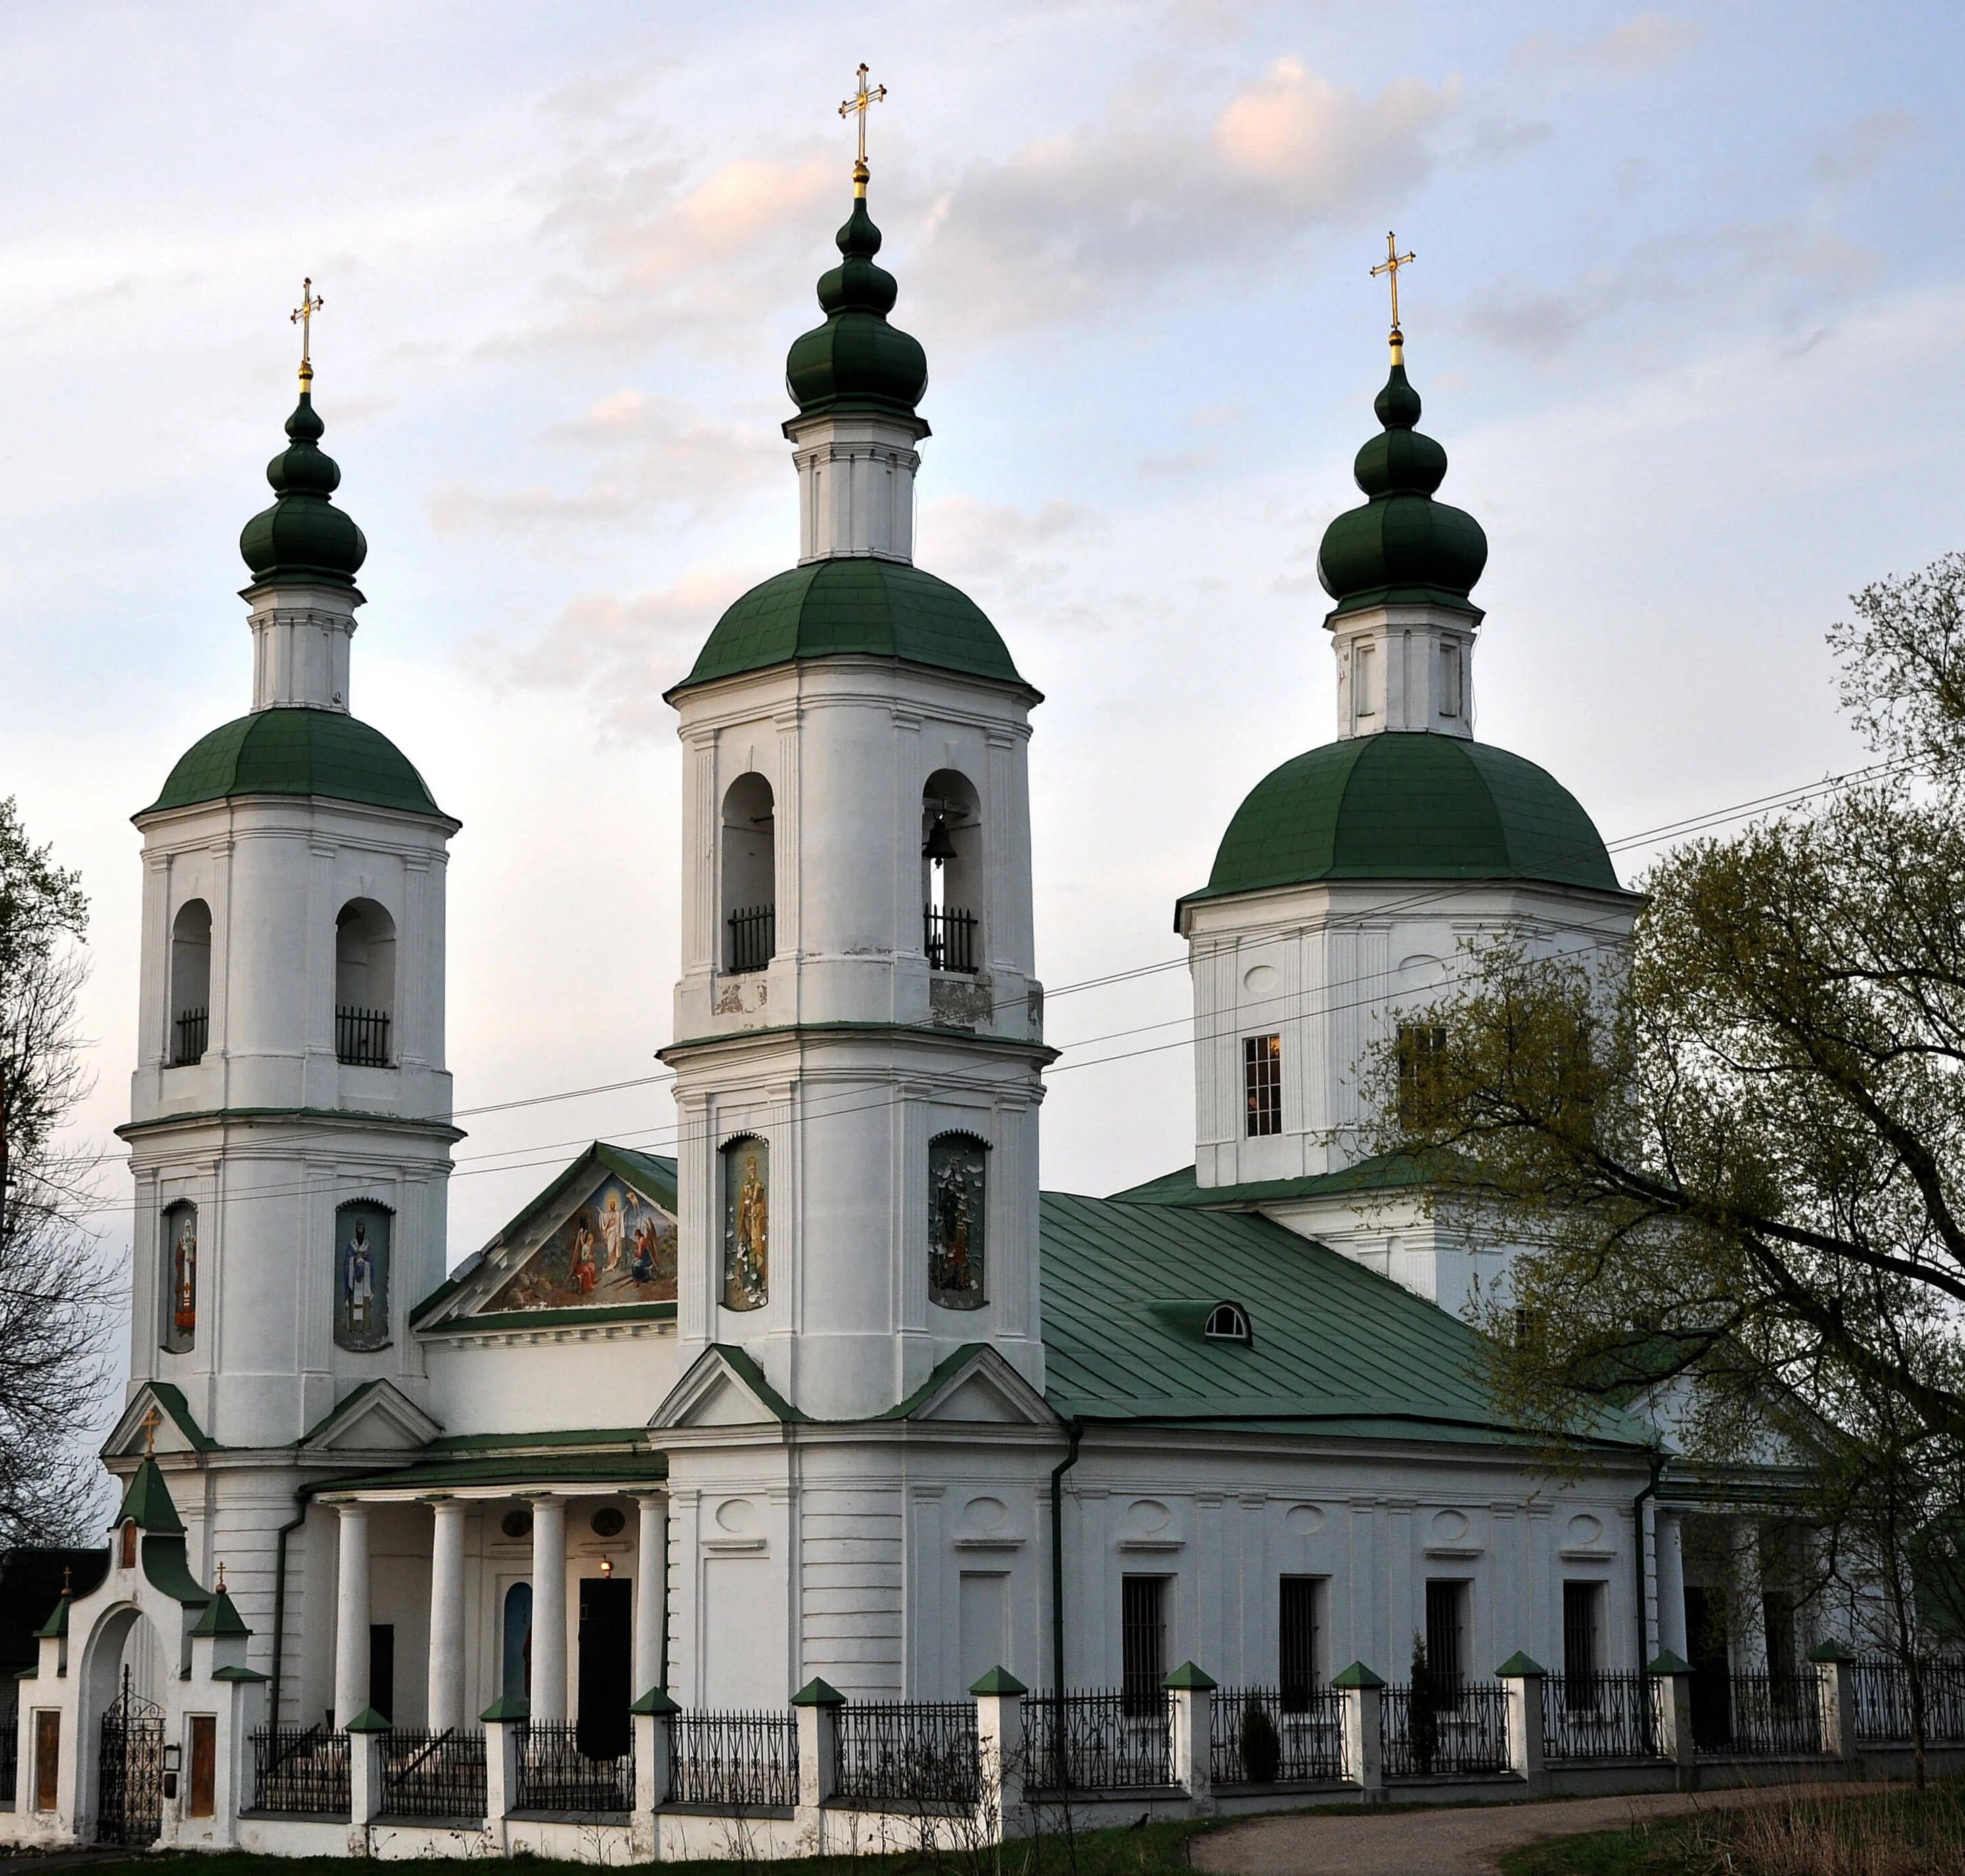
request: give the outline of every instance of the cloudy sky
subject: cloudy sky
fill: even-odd
[[[1172,900],[1203,880],[1233,806],[1269,767],[1333,734],[1333,682],[1313,565],[1383,375],[1385,230],[1420,256],[1403,291],[1410,366],[1452,465],[1444,492],[1487,526],[1479,730],[1561,776],[1615,840],[1851,766],[1822,639],[1857,586],[1962,545],[1961,11],[1952,6],[1294,4],[533,4],[86,5],[0,6],[1,785],[92,893],[96,1093],[85,1124],[109,1147],[133,1057],[140,809],[192,739],[246,707],[250,666],[236,544],[290,405],[300,277],[319,283],[317,401],[370,548],[352,701],[410,754],[463,827],[451,869],[450,1047],[459,1106],[473,1115],[452,1188],[452,1256],[474,1247],[589,1137],[663,1147],[674,1114],[661,1082],[545,1103],[531,1098],[653,1076],[676,962],[678,754],[662,700],[723,606],[796,552],[781,367],[847,206],[851,141],[834,111],[862,57],[892,91],[873,123],[873,208],[930,368],[918,557],[975,595],[1046,693],[1032,753],[1040,970],[1053,988],[1174,958]],[[1052,998],[1046,1182],[1107,1191],[1192,1157],[1184,978],[1166,971]],[[110,1166],[105,1230],[127,1232],[122,1174]]]

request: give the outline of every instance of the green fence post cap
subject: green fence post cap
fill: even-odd
[[[969,1688],[970,1694],[979,1697],[1006,1697],[1021,1696],[1029,1691],[1025,1685],[1005,1668],[999,1665],[989,1670]]]
[[[815,1677],[792,1697],[790,1704],[794,1707],[842,1707],[847,1704],[844,1696],[822,1678]]]
[[[1518,1650],[1495,1670],[1496,1678],[1503,1678],[1546,1676],[1548,1671],[1523,1652]]]
[[[1695,1671],[1692,1664],[1671,1650],[1662,1649],[1648,1665],[1647,1672],[1654,1675],[1673,1675],[1692,1673]]]
[[[529,1719],[529,1703],[522,1697],[503,1695],[486,1708],[480,1716],[481,1721],[486,1723],[505,1723],[525,1721]]]
[[[1811,1650],[1808,1658],[1812,1662],[1824,1664],[1855,1661],[1857,1658],[1854,1652],[1848,1649],[1840,1642],[1832,1638],[1820,1643]]]
[[[1174,1691],[1205,1691],[1217,1688],[1218,1683],[1191,1660],[1184,1662],[1165,1677],[1163,1684],[1164,1688]]]
[[[391,1731],[391,1722],[371,1707],[363,1710],[349,1721],[344,1730],[350,1733],[366,1734]]]
[[[632,1704],[630,1713],[665,1716],[675,1714],[683,1710],[661,1687],[653,1687]]]
[[[1383,1688],[1387,1683],[1362,1662],[1355,1661],[1333,1678],[1332,1686],[1340,1690],[1354,1688]]]

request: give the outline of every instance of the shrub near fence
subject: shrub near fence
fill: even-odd
[[[980,1772],[976,1708],[973,1701],[943,1702],[872,1702],[850,1704],[836,1710],[836,1795],[844,1801],[867,1804],[916,1804],[973,1807],[980,1799]]]
[[[1658,1755],[1658,1677],[1608,1672],[1581,1676],[1546,1675],[1542,1682],[1545,1759],[1549,1763],[1654,1758]]]
[[[347,1818],[350,1807],[349,1736],[316,1727],[259,1727],[251,1732],[254,1768],[252,1809],[304,1816]]]
[[[632,1753],[606,1759],[590,1757],[580,1749],[577,1726],[564,1723],[529,1723],[520,1734],[514,1808],[593,1814],[628,1813],[633,1806],[634,1766]]]
[[[1500,1684],[1462,1681],[1452,1694],[1423,1692],[1417,1699],[1410,1685],[1386,1686],[1381,1699],[1381,1737],[1383,1770],[1387,1778],[1504,1773],[1510,1766],[1507,1689]]]
[[[1343,1776],[1343,1695],[1333,1689],[1319,1688],[1286,1701],[1276,1687],[1222,1687],[1214,1691],[1211,1708],[1211,1779],[1219,1784],[1331,1782]]]
[[[799,1778],[796,1723],[793,1715],[772,1713],[699,1711],[677,1714],[672,1720],[671,1802],[739,1809],[793,1808],[798,1801]]]
[[[1107,1691],[1028,1697],[1023,1703],[1028,1786],[1033,1789],[1079,1791],[1163,1788],[1172,1785],[1172,1695],[1163,1692],[1146,1700],[1136,1694]]]
[[[487,1813],[486,1743],[483,1731],[430,1733],[419,1730],[393,1730],[383,1735],[381,1815],[400,1818],[482,1820]]]
[[[1854,1730],[1858,1739],[1873,1742],[1909,1742],[1912,1737],[1912,1685],[1910,1664],[1896,1660],[1866,1659],[1854,1663],[1851,1672]],[[1925,1736],[1927,1744],[1965,1744],[1965,1659],[1928,1658],[1918,1664],[1923,1684]]]

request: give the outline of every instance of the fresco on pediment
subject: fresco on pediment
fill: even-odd
[[[602,1180],[510,1279],[481,1307],[486,1312],[610,1307],[638,1302],[673,1302],[677,1296],[677,1229],[675,1218],[619,1177],[611,1174]]]

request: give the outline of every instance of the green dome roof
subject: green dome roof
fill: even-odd
[[[995,627],[972,600],[952,585],[907,563],[857,557],[824,559],[779,574],[746,593],[728,609],[712,632],[690,674],[669,695],[713,681],[799,659],[854,654],[888,658],[1014,684],[1024,684]]]
[[[320,796],[433,816],[442,815],[416,769],[383,733],[343,712],[289,706],[259,711],[220,726],[203,737],[176,763],[159,796],[145,813],[243,795],[259,793]]]
[[[307,580],[350,587],[367,554],[365,539],[352,519],[333,505],[331,497],[341,478],[338,465],[317,446],[325,428],[305,389],[285,427],[291,444],[269,463],[266,476],[278,498],[247,523],[240,536],[240,549],[257,585],[279,579]]]
[[[1622,890],[1601,836],[1577,800],[1542,767],[1493,745],[1424,732],[1383,732],[1327,745],[1291,759],[1264,778],[1241,803],[1222,840],[1208,887],[1190,899],[1327,880],[1523,880],[1617,892]]]
[[[912,418],[928,378],[925,351],[916,339],[887,323],[897,296],[897,282],[873,258],[881,246],[882,235],[870,218],[864,196],[856,195],[851,215],[835,237],[843,257],[841,264],[821,277],[817,293],[826,322],[794,340],[787,356],[786,387],[802,416],[858,412]]]
[[[1422,407],[1396,352],[1388,381],[1374,404],[1385,431],[1364,445],[1354,462],[1355,480],[1369,498],[1365,505],[1338,515],[1325,532],[1319,554],[1318,576],[1339,614],[1384,603],[1431,602],[1474,611],[1468,595],[1484,568],[1488,549],[1484,533],[1473,516],[1432,498],[1446,473],[1447,455],[1438,442],[1413,430]]]

